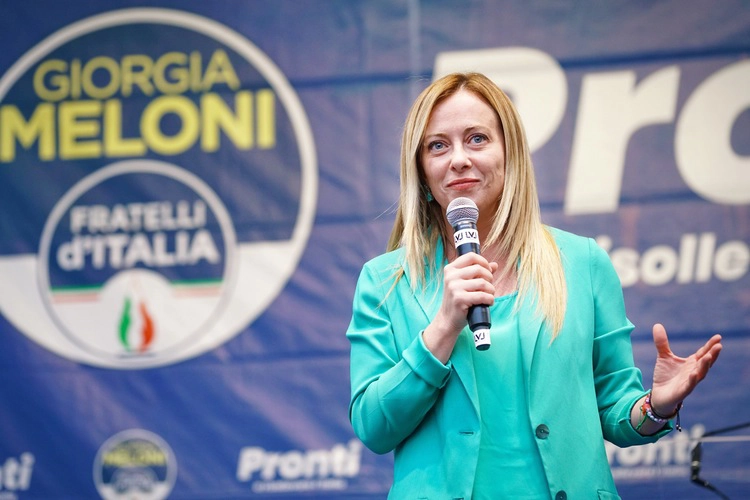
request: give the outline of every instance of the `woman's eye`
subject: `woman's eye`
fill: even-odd
[[[471,135],[470,142],[474,144],[479,144],[486,141],[486,137],[485,136],[480,134],[477,134],[472,136]]]
[[[443,149],[444,148],[444,144],[440,142],[436,141],[435,141],[428,144],[428,150],[433,151],[439,151]]]

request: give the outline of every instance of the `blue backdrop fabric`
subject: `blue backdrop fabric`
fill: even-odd
[[[355,437],[349,423],[349,346],[345,337],[356,279],[363,263],[384,251],[398,199],[400,134],[409,104],[432,79],[449,71],[472,69],[487,73],[511,94],[524,118],[532,148],[545,223],[594,238],[607,250],[620,276],[633,332],[634,356],[648,386],[655,357],[650,326],[663,322],[678,356],[691,353],[715,332],[725,336],[721,360],[684,406],[681,433],[674,432],[656,444],[628,449],[606,448],[622,498],[710,498],[710,493],[691,482],[691,451],[702,435],[750,422],[750,10],[748,1],[514,2],[495,0],[276,1],[118,0],[65,3],[41,0],[34,2],[3,2],[0,29],[0,331],[0,500],[66,498],[386,498],[392,475],[392,457],[372,454]],[[731,498],[745,498],[750,490],[747,427],[705,439],[701,475]]]

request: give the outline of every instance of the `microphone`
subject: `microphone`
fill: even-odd
[[[699,477],[701,467],[702,455],[702,446],[700,440],[692,450],[691,455],[691,481],[700,483],[704,483]]]
[[[478,208],[472,200],[464,197],[459,197],[450,202],[446,211],[446,216],[454,231],[454,242],[458,256],[471,252],[480,254],[480,248],[478,230],[476,225],[478,218]],[[481,304],[470,307],[467,317],[468,323],[473,334],[476,350],[488,350],[491,344],[490,333],[491,324],[489,306]]]
[[[698,441],[691,453],[691,481],[697,485],[705,488],[713,492],[724,500],[729,500],[729,498],[717,488],[704,479],[699,476],[702,462],[702,442]],[[748,424],[742,424],[742,425],[714,431],[704,434],[704,438],[710,435],[733,430],[740,427],[746,426]]]

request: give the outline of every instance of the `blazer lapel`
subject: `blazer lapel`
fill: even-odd
[[[528,299],[522,302],[518,312],[518,325],[520,337],[523,371],[527,393],[530,394],[533,363],[543,324],[542,318],[535,310],[536,300]],[[453,352],[450,358],[454,369],[472,402],[475,411],[479,414],[477,385],[472,358],[472,353],[474,348],[472,335],[467,325],[459,335]],[[442,273],[431,273],[431,269],[425,269],[428,279],[425,287],[417,287],[415,296],[429,323],[436,315],[442,302],[443,291],[442,280]],[[441,270],[444,257],[443,244],[439,241],[436,250],[436,261]],[[406,265],[404,265],[405,276],[408,280],[409,274]],[[500,344],[491,348],[503,348]]]
[[[472,357],[473,343],[473,337],[467,325],[459,335],[450,359],[454,369],[466,391],[478,416],[479,411],[477,386]],[[415,294],[415,298],[425,314],[429,323],[436,316],[443,299],[442,273],[435,275],[430,273],[430,269],[425,268],[426,276],[430,276],[425,287],[418,287]],[[444,257],[443,243],[439,241],[436,250],[436,261],[441,270]],[[406,278],[409,270],[404,266]]]
[[[533,301],[524,301],[519,309],[517,315],[521,349],[523,373],[527,394],[531,394],[532,369],[538,342],[540,341],[543,322],[541,316],[534,311]],[[467,325],[460,334],[451,357],[454,369],[459,377],[478,415],[479,412],[477,382],[473,364],[472,353],[475,348],[472,334]],[[491,345],[491,349],[503,349],[502,344]]]
[[[528,298],[522,302],[518,312],[518,326],[520,338],[522,360],[527,394],[531,394],[531,383],[532,367],[538,342],[542,336],[541,331],[543,323],[541,315],[535,312],[535,301]]]
[[[479,415],[479,405],[477,384],[472,355],[472,351],[475,347],[473,341],[473,335],[467,325],[459,335],[451,357],[451,361],[454,369],[466,391],[471,401],[476,414]]]
[[[442,302],[443,289],[442,284],[442,273],[432,273],[425,263],[425,269],[426,283],[423,287],[418,285],[415,289],[415,297],[417,302],[425,314],[429,324],[436,315]],[[441,263],[443,259],[443,250],[442,245],[439,241],[436,250],[436,262]],[[404,278],[410,280],[408,267],[404,261],[403,265],[404,271]]]

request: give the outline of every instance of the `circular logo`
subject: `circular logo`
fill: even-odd
[[[173,451],[165,441],[153,433],[139,429],[132,429],[118,433],[107,440],[100,448],[95,458],[93,469],[94,482],[101,497],[106,500],[120,500],[136,498],[140,500],[161,500],[168,497],[172,490],[177,476],[177,464]]]
[[[197,177],[177,167],[155,161],[138,160],[114,164],[97,171],[76,184],[57,204],[49,217],[42,235],[39,253],[39,285],[48,311],[60,329],[71,341],[100,358],[141,363],[170,352],[176,354],[213,327],[233,289],[236,263],[236,238],[230,216],[218,196]],[[162,187],[145,200],[143,190],[127,199],[117,195],[115,205],[105,203],[127,183],[137,185],[158,185]]]
[[[0,310],[20,331],[49,350],[76,361],[104,367],[132,369],[155,367],[187,359],[221,345],[251,323],[278,296],[297,266],[312,227],[317,199],[317,165],[313,138],[304,109],[290,84],[271,60],[245,37],[208,18],[176,10],[142,8],[113,11],[85,19],[59,30],[23,55],[0,80],[0,114],[9,139],[0,153],[25,199],[49,213],[37,230],[36,254],[0,254],[0,280],[20,285],[0,290]]]

